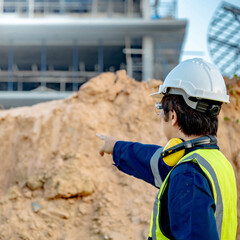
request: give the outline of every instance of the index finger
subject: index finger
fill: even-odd
[[[105,140],[105,138],[106,136],[99,133],[96,133],[96,136],[103,140]]]

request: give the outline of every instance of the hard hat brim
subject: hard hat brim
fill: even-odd
[[[158,92],[156,92],[151,94],[148,96],[155,98],[162,98],[163,96],[163,94]]]

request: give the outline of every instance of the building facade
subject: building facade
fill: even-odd
[[[102,72],[126,69],[129,76],[138,80],[163,79],[170,70],[178,63],[187,22],[176,18],[176,0],[155,1],[143,0],[0,0],[0,80],[0,91],[28,91],[36,89],[51,89],[61,92],[76,91],[82,83]]]

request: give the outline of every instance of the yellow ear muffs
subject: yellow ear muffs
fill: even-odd
[[[184,155],[185,153],[185,149],[184,149],[171,153],[171,151],[170,151],[168,156],[164,157],[163,158],[164,162],[168,165],[171,166],[175,166],[178,162]],[[174,138],[170,140],[169,140],[166,146],[164,147],[163,152],[168,149],[173,147],[183,142],[180,138]]]

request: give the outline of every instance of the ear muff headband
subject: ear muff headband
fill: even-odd
[[[217,144],[217,140],[214,136],[210,135],[208,135],[206,136],[187,141],[184,142],[184,141],[178,138],[171,139],[166,146],[161,154],[161,156],[166,164],[170,166],[172,166],[176,165],[178,161],[182,158],[185,153],[185,149],[189,149],[200,145],[210,145]]]

